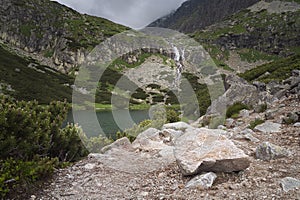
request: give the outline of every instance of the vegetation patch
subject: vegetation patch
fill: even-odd
[[[226,115],[227,118],[237,118],[241,110],[245,110],[243,109],[249,110],[249,106],[246,105],[240,102],[236,102],[238,103],[235,103],[227,108]]]
[[[291,76],[291,71],[296,69],[300,70],[300,54],[287,58],[285,58],[266,64],[263,65],[247,71],[245,73],[239,74],[239,76],[250,82],[255,81],[260,81],[265,83],[269,83],[271,81],[281,81],[286,79]]]

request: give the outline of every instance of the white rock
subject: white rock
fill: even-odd
[[[171,123],[163,125],[162,129],[168,129],[179,130],[184,131],[188,129],[193,129],[195,128],[190,125],[184,122],[177,122],[175,123]]]
[[[188,188],[197,188],[206,189],[211,188],[214,182],[217,177],[217,175],[215,173],[211,172],[197,176],[188,182],[185,187]]]
[[[95,164],[89,163],[87,164],[83,167],[87,170],[91,170],[95,168],[97,166]]]
[[[294,127],[300,127],[300,122],[298,122],[294,124]]]

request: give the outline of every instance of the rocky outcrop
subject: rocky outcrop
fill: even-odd
[[[188,33],[193,32],[220,21],[226,17],[232,15],[232,14],[250,6],[259,1],[260,0],[233,0],[229,1],[223,0],[189,0],[182,4],[181,7],[174,12],[169,15],[157,20],[149,25],[151,27],[161,27],[173,29],[183,32]]]
[[[256,126],[254,130],[259,131],[263,133],[275,133],[280,132],[281,124],[270,122],[266,122],[260,125]]]

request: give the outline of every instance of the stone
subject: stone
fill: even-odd
[[[127,149],[131,148],[131,143],[127,137],[123,137],[123,138],[117,140],[113,143],[109,145],[104,147],[101,149],[101,153],[104,153],[114,148]]]
[[[240,171],[245,169],[249,167],[250,163],[249,157],[240,149],[235,146],[234,143],[225,136],[216,132],[216,130],[201,128],[193,131],[189,131],[175,141],[175,148],[174,152],[177,163],[182,172],[184,176],[194,175],[199,173],[208,171],[213,172],[227,172]]]
[[[235,139],[245,139],[253,142],[257,142],[261,141],[253,136],[254,132],[250,129],[246,129],[244,130],[239,134],[236,136],[235,135]]]
[[[217,175],[215,173],[211,172],[197,176],[192,179],[186,184],[185,188],[192,188],[207,189],[211,188],[214,182],[217,177]]]
[[[300,127],[300,122],[298,122],[294,124],[294,127]]]
[[[240,111],[239,116],[243,118],[246,118],[250,116],[250,111],[245,109],[244,109]]]
[[[185,131],[187,129],[195,129],[192,126],[184,122],[177,122],[175,123],[171,123],[163,125],[162,129],[169,129],[178,130]]]
[[[283,122],[287,124],[293,124],[299,121],[299,117],[297,113],[295,113],[291,112],[293,113],[288,113],[287,117],[285,117],[283,118]]]
[[[266,91],[266,84],[261,82],[255,81],[254,80],[253,85],[259,90],[257,91],[263,92],[261,91]]]
[[[290,152],[287,150],[279,146],[272,144],[268,142],[264,142],[256,148],[256,158],[262,160],[267,161],[274,160],[280,158],[286,157],[290,155]]]
[[[287,178],[283,178],[280,182],[281,185],[283,190],[286,192],[289,192],[290,190],[299,189],[300,187],[300,180],[290,177],[285,177]]]
[[[229,119],[226,119],[225,125],[227,128],[231,128],[234,124],[235,120],[231,118],[227,118]]]
[[[293,70],[291,73],[292,76],[296,77],[300,76],[300,70]]]
[[[95,164],[89,163],[85,165],[84,168],[84,169],[89,170],[91,170],[95,168],[97,166]]]
[[[169,146],[164,143],[164,139],[160,137],[159,133],[161,132],[157,129],[153,128],[150,128],[145,131],[139,134],[135,140],[132,144],[133,149],[137,149],[145,151],[156,151],[161,150]]]
[[[281,131],[281,124],[270,122],[266,122],[262,124],[255,127],[254,130],[257,131],[264,133],[277,133]]]
[[[225,126],[221,125],[220,124],[217,128],[221,130],[226,130],[227,128]]]
[[[183,131],[179,130],[167,129],[163,129],[165,130],[162,130],[159,134],[160,137],[164,138],[164,142],[173,142],[178,138],[183,135]]]
[[[265,116],[266,120],[270,120],[275,118],[276,114],[278,113],[278,109],[272,109],[267,111],[266,110]]]

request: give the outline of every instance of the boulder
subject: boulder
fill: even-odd
[[[285,177],[287,178],[283,178],[280,182],[281,185],[283,190],[286,192],[290,192],[288,191],[296,189],[298,188],[299,190],[300,186],[300,180],[290,177]]]
[[[287,150],[279,146],[272,144],[268,142],[265,142],[263,143],[257,147],[256,152],[256,158],[261,160],[268,161],[280,158],[286,157],[290,155],[290,152]]]
[[[219,134],[221,130],[218,130],[219,133],[216,133],[216,130],[202,128],[190,131],[189,131],[182,136],[176,140],[175,145],[175,152],[174,150],[176,160],[184,176],[199,174],[198,173],[207,171],[214,172],[227,172],[240,171],[246,169],[250,164],[249,157],[240,149],[235,146],[233,142],[223,135]]]
[[[211,172],[197,176],[192,179],[186,184],[185,188],[192,188],[207,189],[211,188],[214,182],[217,177],[217,175],[215,173]]]
[[[266,122],[262,124],[255,127],[254,129],[255,131],[259,131],[263,133],[277,133],[281,131],[281,124],[270,122]]]

